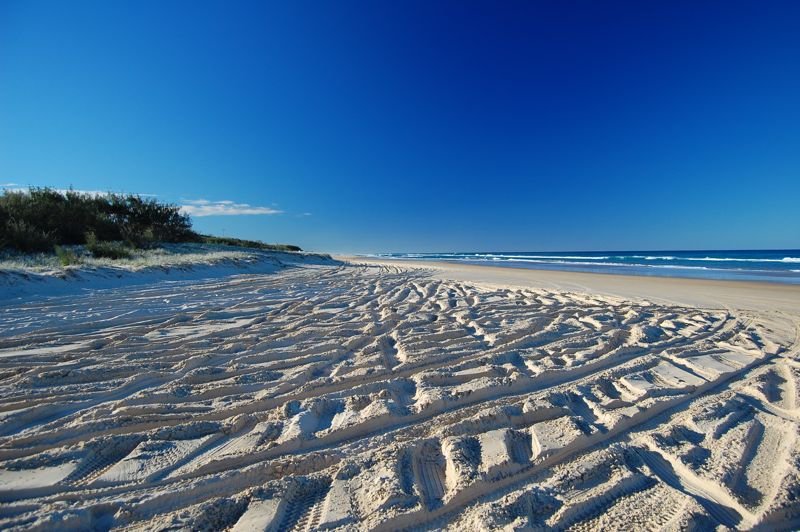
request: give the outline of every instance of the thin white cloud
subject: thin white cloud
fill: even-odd
[[[73,192],[93,196],[102,196],[108,194],[107,192],[92,190],[64,189],[51,188],[50,190],[58,193],[64,195],[68,192]],[[30,189],[27,187],[20,187],[13,184],[8,185],[0,185],[4,189],[9,192],[28,192]]]
[[[104,196],[110,193],[107,191],[89,190],[63,189],[52,189],[61,194],[65,194],[70,191],[81,194],[92,196]]]
[[[79,189],[68,189],[47,187],[52,190],[63,195],[69,192],[73,192],[86,195],[95,196],[105,196],[109,194],[115,194],[124,195],[133,194],[142,197],[150,197],[154,198],[159,196],[155,194],[133,193],[118,191],[83,190]],[[6,184],[0,184],[0,188],[10,192],[27,192],[31,189],[28,187],[23,187],[15,183],[8,183]]]
[[[182,200],[181,211],[194,217],[215,216],[250,215],[272,215],[281,214],[284,212],[275,208],[236,203],[230,200],[211,201],[204,199],[199,199],[195,200]]]

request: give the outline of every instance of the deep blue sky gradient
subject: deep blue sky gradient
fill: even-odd
[[[285,214],[195,218],[195,227],[209,232],[295,243],[310,249],[352,252],[393,251],[800,248],[800,2],[353,2],[68,2],[8,1],[0,3],[0,183],[133,191],[177,202],[187,199],[227,200],[281,209]]]

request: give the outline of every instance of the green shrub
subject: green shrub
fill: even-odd
[[[6,247],[14,248],[20,251],[27,252],[39,252],[48,251],[52,249],[55,242],[52,233],[44,230],[22,220],[10,218],[0,225],[0,243],[4,249]]]
[[[72,250],[63,248],[61,246],[55,245],[54,247],[54,251],[59,260],[59,261],[62,266],[76,265],[82,263],[82,261],[78,255]]]
[[[258,241],[200,235],[191,229],[191,220],[177,205],[161,203],[154,199],[120,194],[91,195],[70,190],[63,192],[48,188],[31,188],[26,191],[5,190],[0,195],[0,249],[12,248],[22,252],[40,252],[52,250],[54,245],[85,245],[94,256],[118,258],[131,256],[131,248],[150,247],[160,242],[176,243],[193,242],[226,245],[278,251],[302,251],[298,246],[282,244],[268,244]],[[94,235],[91,244],[87,239],[89,234]]]
[[[0,197],[0,243],[4,247],[12,247],[22,251],[40,251],[52,249],[53,244],[70,245],[85,244],[85,233],[91,232],[97,235],[99,241],[125,241],[136,247],[151,245],[156,242],[185,242],[196,241],[197,236],[191,229],[191,222],[189,216],[180,212],[180,206],[161,203],[153,199],[132,195],[90,195],[69,190],[63,193],[49,188],[31,188],[27,191],[5,191]]]
[[[96,258],[108,258],[115,260],[125,258],[131,258],[132,250],[120,242],[102,241],[98,241],[94,233],[90,232],[86,234],[86,249]]]
[[[266,250],[293,252],[303,251],[300,247],[294,245],[284,244],[269,244],[259,241],[247,240],[228,237],[219,237],[207,235],[200,235],[201,243],[233,246]]]

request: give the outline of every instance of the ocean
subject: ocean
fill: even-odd
[[[800,250],[714,250],[686,251],[606,251],[584,252],[474,252],[452,253],[386,253],[369,255],[375,257],[415,260],[440,261],[519,268],[572,271],[632,275],[679,277],[728,280],[764,281],[800,284]]]

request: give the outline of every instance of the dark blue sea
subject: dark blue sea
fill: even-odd
[[[387,253],[370,255],[376,257],[416,260],[443,261],[472,264],[534,269],[557,270],[633,275],[678,277],[729,280],[764,281],[800,284],[800,249],[788,250],[626,251],[568,252],[475,252],[453,253]]]

